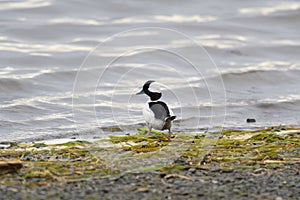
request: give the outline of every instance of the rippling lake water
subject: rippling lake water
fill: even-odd
[[[25,0],[27,1],[0,1],[0,8],[0,101],[0,141],[29,141],[60,138],[100,138],[108,135],[130,133],[143,126],[142,108],[147,98],[143,96],[134,96],[146,80],[153,79],[161,84],[164,98],[171,106],[178,119],[174,125],[174,130],[182,132],[201,132],[219,127],[232,128],[251,128],[278,125],[299,125],[300,119],[300,1],[258,0],[246,1],[230,0],[225,2],[219,1],[125,1],[105,1],[98,2],[89,0],[61,1]],[[246,123],[246,118],[256,118],[256,123]]]

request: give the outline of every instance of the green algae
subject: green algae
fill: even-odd
[[[73,147],[76,146],[83,146],[87,145],[92,144],[91,142],[82,140],[74,140],[76,141],[72,141],[60,144],[56,144],[59,146]]]
[[[300,162],[299,156],[300,144],[299,132],[293,132],[281,135],[277,135],[283,130],[296,130],[290,127],[283,127],[277,128],[271,127],[273,128],[266,128],[262,130],[248,131],[241,131],[229,130],[223,131],[223,137],[216,140],[210,152],[203,156],[201,140],[192,144],[182,153],[181,160],[188,161],[190,162],[182,162],[186,167],[195,168],[206,166],[210,168],[242,169],[257,169],[258,167],[275,168],[283,164],[296,163]],[[250,135],[251,136],[244,139],[234,139],[237,138],[244,138],[242,137],[227,137],[232,136]],[[174,166],[176,166],[175,162]]]
[[[298,128],[286,127],[273,127],[260,130],[245,130],[247,131],[226,130],[222,131],[222,137],[214,138],[208,138],[203,134],[189,134],[179,133],[175,134],[170,138],[163,133],[154,131],[149,135],[147,135],[147,129],[138,129],[137,135],[111,136],[106,140],[91,142],[78,140],[56,145],[47,145],[43,143],[25,144],[17,144],[15,143],[6,149],[0,149],[0,161],[7,161],[14,160],[22,162],[23,168],[19,169],[16,173],[6,173],[0,175],[0,184],[26,184],[29,186],[42,185],[46,185],[50,182],[69,182],[89,179],[94,177],[115,175],[129,170],[155,170],[165,172],[187,170],[192,168],[199,169],[240,170],[256,170],[262,168],[277,168],[283,165],[287,165],[300,162],[300,131]]]
[[[108,137],[111,139],[109,141],[116,144],[124,142],[126,142],[130,141],[138,143],[139,142],[145,141],[149,141],[150,139],[146,137],[136,136],[112,136]]]
[[[168,145],[170,141],[169,140],[168,138],[159,136],[157,137],[149,136],[151,137],[131,136],[126,136],[122,137],[120,136],[116,136],[114,137],[110,137],[112,143],[116,143],[121,144],[121,148],[126,151],[133,150],[131,151],[142,152],[155,151],[160,149],[162,147]]]
[[[96,174],[101,176],[119,173],[106,167],[97,156],[90,151],[87,146],[91,144],[90,142],[82,141],[75,141],[57,145],[44,145],[40,146],[35,144],[31,145],[27,145],[25,149],[18,149],[14,146],[4,150],[0,150],[0,159],[4,160],[2,156],[4,152],[7,157],[9,152],[10,156],[5,160],[21,160],[24,167],[17,172],[18,175],[11,174],[21,180],[22,183],[31,186],[33,181],[38,185],[48,184],[46,182],[52,181],[56,182],[62,180],[67,181],[87,179],[92,177]],[[2,180],[0,177],[0,183],[21,184],[17,181],[10,181],[11,178],[8,173],[7,176],[3,175]],[[15,151],[15,154],[10,153]]]
[[[299,140],[299,136],[296,134],[288,135],[284,135],[280,136],[273,133],[279,129],[271,128],[273,129],[264,129],[262,132],[258,131],[253,131],[252,134],[254,134],[251,138],[244,140],[220,139],[217,144],[213,151],[214,155],[214,160],[222,161],[226,165],[237,163],[241,165],[245,165],[252,166],[256,164],[268,165],[266,160],[272,160],[272,162],[281,162],[284,158],[284,162],[291,160],[296,156],[292,154],[293,149],[291,147],[300,148]]]
[[[161,168],[160,171],[166,172],[173,171],[179,171],[189,169],[192,167],[181,165],[175,165],[177,164],[173,165],[167,166]]]
[[[38,178],[42,178],[53,179],[53,177],[52,173],[48,170],[42,170],[40,171],[36,170],[33,170],[29,171],[29,172],[25,174],[24,179]]]
[[[137,135],[119,136],[111,136],[109,137],[109,141],[115,144],[120,144],[122,149],[125,151],[132,151],[138,153],[142,153],[160,150],[163,147],[169,144],[170,142],[170,138],[161,132],[155,131],[151,131],[151,135],[147,135],[147,129],[146,129],[141,128],[137,130]]]

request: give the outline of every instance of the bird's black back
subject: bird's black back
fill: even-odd
[[[170,117],[170,112],[168,107],[165,102],[160,101],[156,101],[158,102],[149,102],[149,106],[152,111],[153,111],[155,118],[162,120],[164,120],[169,117]]]

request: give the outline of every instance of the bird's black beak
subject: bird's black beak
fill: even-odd
[[[146,93],[142,90],[139,92],[135,94],[138,95],[144,94]]]

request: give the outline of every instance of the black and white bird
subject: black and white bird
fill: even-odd
[[[159,130],[164,130],[168,129],[169,133],[170,136],[171,132],[171,128],[172,122],[176,117],[173,113],[172,111],[165,102],[159,100],[162,96],[162,94],[160,90],[159,84],[154,81],[150,80],[143,85],[143,89],[136,95],[144,94],[148,95],[150,98],[145,105],[143,109],[143,115],[145,119],[147,127],[148,127],[148,134],[150,134],[152,128]]]

